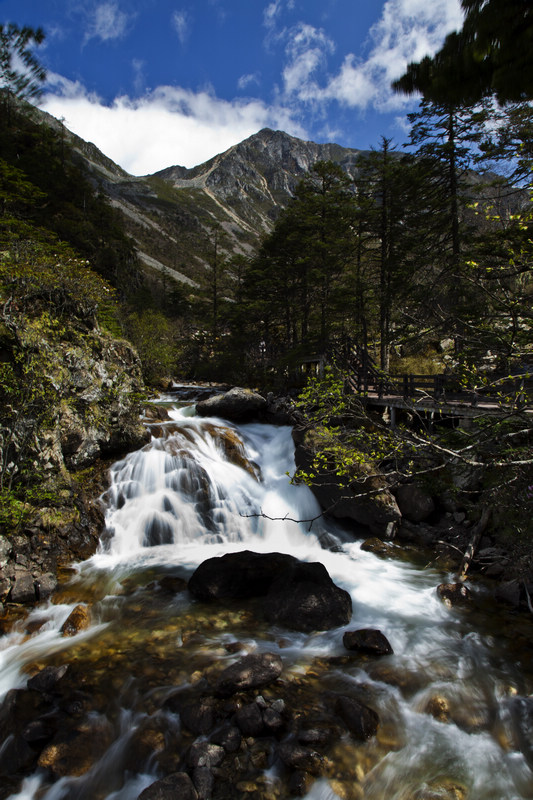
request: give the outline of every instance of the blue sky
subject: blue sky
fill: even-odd
[[[95,145],[133,175],[147,174],[177,164],[190,167],[204,161],[264,127],[278,128],[301,138],[364,149],[378,145],[383,134],[401,145],[407,138],[406,114],[416,108],[416,100],[392,94],[389,82],[404,71],[406,64],[438,49],[446,33],[461,26],[460,0],[0,0],[0,21],[43,27],[47,37],[37,54],[48,72],[48,82],[39,106],[64,121],[68,128]]]

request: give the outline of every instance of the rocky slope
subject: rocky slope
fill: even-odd
[[[206,162],[190,169],[180,166],[171,166],[152,175],[137,177],[129,175],[91,144],[64,129],[59,121],[44,113],[33,110],[42,122],[62,131],[93,182],[124,215],[126,230],[134,240],[146,274],[153,279],[166,278],[192,290],[202,284],[208,275],[215,230],[222,232],[218,247],[229,255],[239,254],[246,255],[254,251],[261,237],[270,229],[280,210],[286,206],[299,180],[318,160],[331,160],[340,164],[353,178],[357,159],[361,151],[332,144],[318,144],[301,140],[283,132],[264,129]]]

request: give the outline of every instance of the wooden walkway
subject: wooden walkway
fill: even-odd
[[[389,375],[380,370],[367,351],[362,346],[352,342],[346,341],[331,349],[330,353],[320,357],[322,365],[332,363],[345,374],[345,386],[347,393],[355,393],[365,405],[390,409],[391,425],[395,424],[396,410],[415,411],[431,417],[458,417],[462,419],[473,419],[482,415],[495,415],[500,416],[512,413],[523,413],[533,417],[533,379],[528,375],[508,376],[497,383],[497,389],[463,389],[458,375],[450,374],[420,375],[411,374],[399,375]]]

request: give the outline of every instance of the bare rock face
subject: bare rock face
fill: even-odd
[[[267,407],[267,400],[261,395],[248,389],[236,387],[223,394],[220,394],[201,401],[196,404],[196,411],[199,416],[217,416],[234,421],[243,421],[252,418],[257,415]]]

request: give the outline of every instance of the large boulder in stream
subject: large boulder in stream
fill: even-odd
[[[196,404],[196,411],[199,416],[217,416],[226,419],[238,422],[248,420],[258,415],[259,412],[264,411],[267,405],[266,399],[261,395],[251,390],[238,387],[234,387],[224,394],[215,395]]]
[[[206,602],[223,599],[243,599],[255,597],[264,597],[262,606],[266,620],[291,629],[303,631],[325,630],[348,624],[352,614],[352,604],[350,594],[335,584],[322,564],[302,562],[290,555],[278,553],[259,554],[247,550],[208,559],[199,566],[191,578],[188,587],[192,595],[198,599]]]

